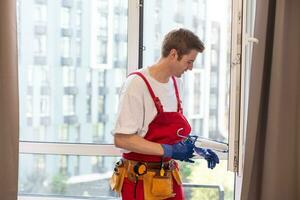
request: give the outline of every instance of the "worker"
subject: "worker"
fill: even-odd
[[[116,120],[115,127],[113,131],[115,146],[124,150],[121,160],[117,162],[110,182],[113,190],[121,194],[123,200],[162,199],[174,199],[179,200],[184,199],[182,184],[179,174],[179,168],[176,160],[188,162],[193,162],[192,158],[194,154],[194,143],[189,140],[183,140],[183,137],[188,136],[191,131],[191,127],[183,114],[181,95],[182,82],[180,78],[187,70],[191,70],[198,54],[203,52],[204,48],[203,42],[191,31],[186,29],[180,28],[171,31],[165,35],[161,50],[161,56],[157,62],[150,66],[141,69],[134,72],[129,75],[120,91],[120,98]],[[203,154],[210,158],[211,166],[215,165],[216,161],[215,156],[212,151],[207,151],[203,149]],[[180,130],[180,137],[178,134]]]

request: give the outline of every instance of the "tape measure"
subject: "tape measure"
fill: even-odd
[[[145,163],[139,162],[134,166],[134,167],[133,169],[136,174],[140,176],[141,175],[142,175],[146,174],[147,170],[147,167]]]

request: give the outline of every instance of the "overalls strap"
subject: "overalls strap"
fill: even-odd
[[[153,90],[150,85],[148,81],[142,73],[138,72],[132,72],[134,73],[130,73],[128,76],[135,74],[136,75],[140,76],[144,81],[152,98],[156,107],[158,113],[164,112],[163,111],[163,107],[158,97],[156,97],[153,91]]]
[[[174,84],[175,92],[177,100],[177,112],[178,112],[182,113],[182,109],[181,102],[180,98],[177,84],[176,80],[174,76],[172,76],[173,84]]]
[[[157,109],[158,113],[163,112],[163,107],[158,97],[156,97],[148,81],[144,75],[142,73],[138,72],[132,72],[134,73],[130,73],[129,76],[134,74],[140,76],[144,81],[153,100]],[[177,112],[178,112],[182,113],[182,109],[181,100],[179,94],[179,92],[176,80],[174,76],[172,76],[173,83],[174,85],[175,91],[177,102]]]

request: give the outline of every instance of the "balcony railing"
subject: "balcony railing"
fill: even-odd
[[[187,183],[183,183],[183,187],[186,188],[197,188],[201,189],[199,188],[204,189],[214,189],[218,191],[219,198],[217,199],[221,200],[224,200],[224,188],[220,185],[209,185],[197,184]]]
[[[18,198],[18,200],[65,200],[69,199],[84,200],[106,200],[111,199],[118,200],[122,199],[120,197],[108,196],[87,197],[69,196],[65,196],[53,195],[49,196],[43,195],[31,195],[21,194]],[[224,200],[224,190],[222,186],[218,185],[207,185],[197,184],[183,183],[183,187],[186,188],[213,189],[218,190],[219,198],[217,199],[221,200]]]

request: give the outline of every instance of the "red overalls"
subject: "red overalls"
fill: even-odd
[[[178,129],[183,128],[180,134],[186,136],[191,132],[191,128],[188,122],[182,113],[181,101],[179,96],[177,84],[175,79],[173,76],[172,78],[174,85],[177,102],[177,112],[164,112],[163,107],[158,97],[156,97],[149,83],[142,73],[138,72],[135,72],[129,75],[136,74],[142,78],[146,84],[157,110],[157,115],[149,125],[148,130],[144,138],[150,141],[162,144],[174,144],[179,142],[183,139],[177,135]],[[131,152],[129,153],[123,153],[123,158],[130,160],[149,162],[161,162],[161,156],[138,154],[140,153]],[[134,191],[135,183],[131,182],[125,177],[122,189],[122,200],[134,200]],[[170,198],[168,199],[180,200],[184,199],[183,191],[181,186],[176,183],[176,181],[173,181],[173,190],[176,195],[174,198]],[[136,200],[143,200],[144,198],[143,183],[140,179],[137,184],[136,193]],[[169,159],[171,158],[163,160],[166,161],[171,160]]]

